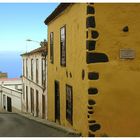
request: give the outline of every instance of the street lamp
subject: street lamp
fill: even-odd
[[[31,42],[35,42],[40,44],[40,42],[38,41],[33,40],[29,39],[28,39],[25,41]]]
[[[34,42],[39,44],[40,46],[40,42],[38,41],[33,40],[29,39],[26,39],[26,53],[27,51],[27,42]]]

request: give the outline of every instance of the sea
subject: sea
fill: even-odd
[[[22,60],[21,55],[20,57],[21,52],[11,51],[0,51],[0,72],[4,72],[5,74],[5,71],[8,75],[8,78],[19,78],[22,74]]]

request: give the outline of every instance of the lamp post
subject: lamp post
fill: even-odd
[[[27,42],[34,42],[39,44],[40,46],[40,42],[35,40],[27,39],[26,40],[26,53],[27,51]]]
[[[28,39],[25,41],[31,42],[35,42],[40,44],[40,42],[38,41],[33,40],[29,39]]]

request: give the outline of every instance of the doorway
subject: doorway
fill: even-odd
[[[55,81],[55,123],[57,120],[60,124],[60,91],[59,82],[57,81]]]
[[[42,118],[45,119],[45,95],[42,95]]]
[[[7,97],[7,111],[12,112],[12,102],[10,97]]]
[[[34,116],[34,89],[31,88],[31,112]]]
[[[7,96],[3,95],[3,109],[7,110],[6,109],[6,97]]]
[[[39,107],[38,94],[38,90],[36,90],[36,114],[37,118],[39,114]]]

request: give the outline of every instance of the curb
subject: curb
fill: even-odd
[[[32,115],[26,113],[16,112],[16,114],[18,114],[27,118],[31,120],[33,120],[37,122],[41,123],[50,127],[64,132],[68,134],[69,135],[73,135],[73,137],[79,137],[82,135],[78,132],[73,130],[74,129],[67,128],[63,126],[57,124],[53,122],[51,122],[47,120],[32,116]]]

